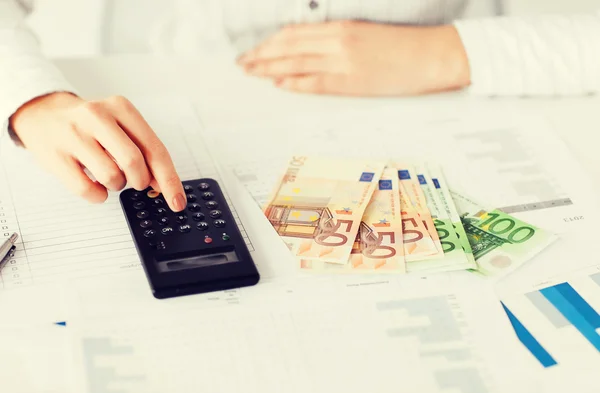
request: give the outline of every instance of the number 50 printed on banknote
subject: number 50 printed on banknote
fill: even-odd
[[[347,263],[360,226],[362,216],[377,186],[385,166],[385,162],[365,160],[347,160],[331,158],[296,156],[290,160],[284,173],[264,209],[265,215],[296,257],[304,259],[318,259],[325,262],[343,264]]]

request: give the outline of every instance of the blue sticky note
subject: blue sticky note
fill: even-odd
[[[417,175],[418,177],[419,183],[422,185],[426,185],[427,183],[423,175]]]
[[[433,178],[432,179],[432,180],[436,189],[440,189],[441,188],[439,183],[437,179]]]

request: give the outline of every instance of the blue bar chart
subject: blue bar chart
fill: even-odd
[[[544,368],[554,367],[566,362],[570,363],[578,361],[585,362],[587,357],[592,361],[600,362],[600,272],[579,277],[517,296],[512,296],[503,300],[502,304],[519,340]]]

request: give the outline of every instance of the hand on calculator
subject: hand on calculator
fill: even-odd
[[[11,118],[12,127],[24,146],[31,151],[45,168],[60,178],[71,191],[93,203],[101,203],[107,199],[108,191],[120,191],[127,184],[138,190],[143,190],[150,186],[163,194],[170,208],[177,212],[183,210],[187,203],[181,181],[177,174],[171,158],[166,148],[134,106],[123,97],[113,97],[99,101],[87,101],[68,93],[54,93],[33,100],[23,106]],[[84,167],[92,174],[96,181],[85,174]]]

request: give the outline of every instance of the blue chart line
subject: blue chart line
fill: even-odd
[[[562,336],[561,330],[565,328],[576,330],[600,353],[600,313],[593,308],[577,291],[571,284],[566,282],[525,294],[525,296],[545,318],[549,323],[547,328],[555,330],[558,334],[557,339]],[[529,317],[536,319],[536,315],[519,315],[524,318],[525,324],[518,319],[504,303],[502,304],[519,339],[522,343],[544,367],[550,367],[559,364],[553,357],[532,334],[525,326]],[[589,276],[594,281],[600,285],[600,275]],[[581,345],[581,343],[573,342],[572,345]]]
[[[521,342],[544,367],[547,368],[558,364],[557,362],[550,354],[535,338],[529,331],[509,309],[502,303],[504,310],[507,314],[509,319],[518,338]]]
[[[587,340],[600,352],[600,336],[596,330],[600,327],[600,316],[575,290],[569,283],[563,283],[555,286],[543,289],[540,291]]]

